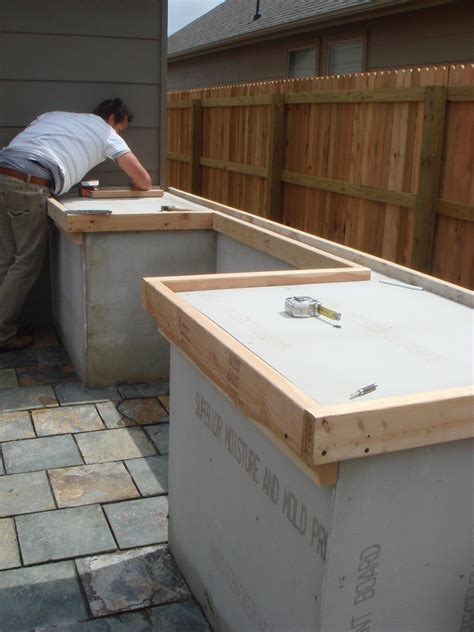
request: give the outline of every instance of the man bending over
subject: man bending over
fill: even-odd
[[[117,99],[103,101],[92,114],[60,112],[45,113],[37,118],[6,147],[0,151],[0,351],[19,350],[32,344],[33,338],[29,333],[18,331],[18,318],[27,295],[40,273],[48,241],[47,218],[47,199],[51,194],[58,195],[64,194],[98,164],[110,157],[132,180],[132,187],[146,191],[151,188],[151,178],[121,136],[134,117],[121,100]]]

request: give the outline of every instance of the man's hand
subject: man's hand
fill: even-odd
[[[132,189],[139,190],[148,190],[152,187],[151,177],[141,164],[134,154],[131,152],[118,157],[116,161],[117,165],[133,180]]]

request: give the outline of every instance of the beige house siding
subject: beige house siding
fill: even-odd
[[[166,55],[163,34],[163,18],[166,26],[166,3],[159,0],[135,0],[131,2],[112,0],[80,0],[54,0],[41,4],[34,0],[2,0],[0,35],[0,146],[4,146],[26,125],[39,114],[51,110],[90,111],[103,99],[120,96],[135,114],[135,119],[125,137],[131,148],[139,157],[150,172],[155,183],[160,181],[160,166],[161,114],[165,83],[162,79],[162,58]],[[95,172],[103,184],[120,184],[128,181],[110,160],[97,168]]]
[[[42,3],[35,0],[1,0],[0,33],[0,147],[7,145],[9,141],[39,114],[50,110],[90,111],[102,100],[119,96],[135,114],[135,118],[125,137],[127,142],[151,174],[155,184],[164,183],[164,124],[166,96],[166,46],[167,0],[50,0]],[[46,321],[50,319],[49,267],[47,262],[28,300],[23,316],[25,320]],[[111,161],[106,161],[91,173],[104,185],[123,184],[129,181]]]
[[[443,6],[369,20],[354,22],[330,29],[313,29],[294,35],[214,52],[180,61],[170,60],[168,66],[168,90],[176,90],[254,81],[264,81],[286,78],[288,50],[304,46],[320,45],[319,74],[327,74],[327,45],[333,39],[363,36],[366,41],[366,70],[423,65],[430,65],[470,61],[474,60],[474,2],[461,2],[456,5]]]

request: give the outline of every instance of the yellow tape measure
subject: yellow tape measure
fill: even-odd
[[[331,320],[337,321],[341,320],[341,313],[324,306],[320,301],[312,297],[306,296],[293,296],[285,299],[285,312],[296,318],[303,318],[323,316]]]

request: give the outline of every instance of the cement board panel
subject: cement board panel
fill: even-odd
[[[473,312],[469,308],[424,291],[417,291],[379,283],[379,275],[373,274],[371,281],[361,282],[237,289],[181,293],[184,298],[305,392],[323,404],[336,404],[348,401],[351,393],[364,385],[376,382],[378,389],[363,399],[375,399],[470,385],[473,379]],[[338,329],[316,318],[296,319],[284,313],[284,298],[295,295],[310,295],[342,313],[342,327]]]
[[[253,272],[273,270],[287,270],[296,269],[294,266],[268,254],[258,251],[251,247],[227,236],[223,234],[217,234],[217,241],[216,268],[216,273],[247,272]]]

